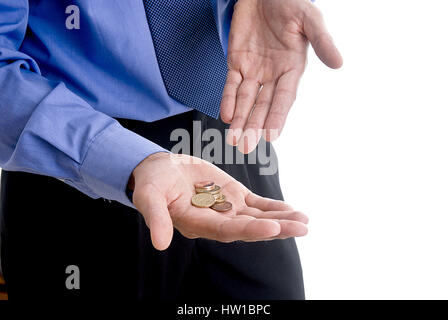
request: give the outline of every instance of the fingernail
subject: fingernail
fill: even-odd
[[[238,141],[239,141],[242,134],[242,129],[229,129],[226,140],[227,144],[234,146],[238,145]]]
[[[275,236],[279,234],[280,234],[281,230],[281,226],[280,223],[276,222],[277,221],[272,221],[272,231],[271,229],[272,235],[270,236]]]
[[[248,129],[244,131],[244,133],[238,143],[238,150],[242,153],[246,154],[252,152],[256,147],[259,140],[259,135],[262,133],[256,133],[261,130],[252,129]]]

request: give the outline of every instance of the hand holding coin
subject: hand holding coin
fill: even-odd
[[[290,206],[281,201],[264,198],[254,194],[243,185],[214,165],[199,159],[184,155],[178,155],[176,161],[172,160],[173,155],[166,153],[157,153],[144,160],[133,172],[135,187],[133,199],[134,204],[143,216],[151,232],[151,237],[154,247],[160,250],[166,249],[170,244],[174,227],[183,235],[188,238],[205,238],[224,242],[241,241],[258,241],[303,236],[307,233],[306,224],[308,220],[304,214],[293,210]]]

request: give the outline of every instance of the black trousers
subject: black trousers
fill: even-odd
[[[204,239],[188,240],[176,231],[171,245],[166,251],[160,252],[152,248],[149,232],[140,213],[119,203],[90,198],[60,181],[53,178],[27,173],[2,171],[1,184],[1,262],[10,299],[52,299],[69,298],[163,300],[182,299],[186,301],[230,299],[304,299],[304,291],[299,257],[294,239],[250,243],[240,242],[226,244]],[[172,129],[183,128],[192,133],[194,121],[200,121],[203,130],[214,128],[222,132],[228,127],[219,120],[212,119],[194,111],[150,123],[127,120],[118,120],[126,127],[168,149],[178,142],[169,140]],[[259,162],[252,164],[217,164],[224,170],[258,194],[277,199],[283,199],[277,175],[259,175]],[[67,289],[66,284],[67,277],[66,268],[72,264],[79,268],[80,289]]]

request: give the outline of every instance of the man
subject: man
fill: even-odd
[[[266,141],[272,141],[283,126],[305,66],[308,40],[322,61],[332,68],[341,67],[342,60],[325,27],[319,11],[307,0],[225,0],[144,0],[114,1],[66,0],[0,0],[0,164],[3,169],[1,190],[2,236],[2,265],[10,298],[43,298],[79,297],[98,298],[121,297],[133,299],[304,299],[304,293],[299,258],[293,237],[306,235],[307,217],[283,203],[277,172],[261,176],[259,155],[254,162],[218,161],[215,165],[186,154],[176,157],[168,153],[177,143],[171,136],[179,128],[192,135],[196,124],[223,134],[229,129],[226,141],[245,154],[255,150],[264,129]],[[197,208],[191,205],[194,184],[205,179],[215,182],[233,205],[232,210],[223,214],[208,208]],[[202,139],[193,136],[188,146],[204,148]],[[223,144],[213,152],[228,152],[228,147]]]

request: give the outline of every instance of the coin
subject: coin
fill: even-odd
[[[202,188],[195,188],[196,193],[207,193],[212,194],[214,194],[212,195],[217,194],[221,192],[221,190],[220,186],[216,185],[210,190],[206,190]]]
[[[196,183],[194,186],[196,190],[197,194],[199,192],[205,192],[210,191],[214,189],[215,185],[213,181],[203,181]]]
[[[232,203],[231,203],[227,201],[220,203],[216,203],[210,207],[212,208],[212,209],[219,212],[225,212],[231,210],[233,206],[232,207]]]
[[[222,203],[226,201],[226,199],[225,195],[224,195],[220,193],[221,194],[215,195],[214,194],[216,202],[217,203]]]
[[[221,187],[217,185],[215,185],[214,189],[210,190],[211,191],[207,191],[205,192],[213,195],[216,195],[220,193],[221,191]]]
[[[215,198],[213,195],[206,193],[198,193],[192,197],[191,202],[195,207],[203,208],[207,208],[210,207],[215,204]]]

